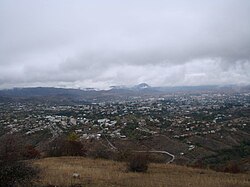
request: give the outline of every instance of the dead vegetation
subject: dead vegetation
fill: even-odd
[[[129,186],[158,187],[163,187],[167,186],[174,187],[183,187],[187,186],[198,187],[202,186],[203,187],[245,187],[250,186],[250,174],[233,174],[223,173],[207,170],[196,169],[180,166],[165,164],[150,164],[147,173],[140,173],[128,172],[126,169],[126,163],[112,161],[108,160],[92,159],[80,157],[58,157],[56,158],[47,158],[34,161],[32,165],[37,166],[41,169],[40,179],[36,181],[36,186],[72,186],[91,186]],[[79,174],[79,178],[72,177],[73,172]]]

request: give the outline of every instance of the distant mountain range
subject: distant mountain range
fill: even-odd
[[[109,87],[111,88],[111,90],[117,89],[121,89],[136,90],[141,90],[151,88],[148,84],[144,83],[142,83],[131,87],[127,86],[113,86]]]
[[[159,95],[173,93],[188,92],[186,93],[193,92],[206,92],[210,91],[217,92],[240,92],[245,91],[250,92],[250,86],[238,86],[234,85],[224,86],[187,86],[165,87],[152,87],[145,83],[142,83],[137,85],[129,87],[127,86],[111,86],[109,90],[100,90],[92,88],[80,89],[72,89],[49,87],[42,87],[20,88],[16,88],[10,89],[0,90],[0,101],[14,99],[42,98],[45,99],[73,101],[83,101],[104,100],[108,100],[125,98],[137,96],[146,96]]]

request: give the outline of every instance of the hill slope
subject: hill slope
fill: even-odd
[[[95,160],[79,157],[59,157],[57,158],[49,158],[37,160],[33,162],[33,165],[37,166],[42,170],[39,181],[37,181],[37,186],[78,186],[126,186],[133,187],[131,186],[156,187],[161,186],[182,187],[187,186],[198,187],[202,186],[203,187],[245,187],[250,186],[250,174],[229,174],[216,172],[208,170],[193,169],[181,166],[162,164],[151,164],[147,173],[138,173],[126,172],[126,167],[125,163],[97,159]],[[81,178],[77,179],[71,177],[74,172],[79,173]]]

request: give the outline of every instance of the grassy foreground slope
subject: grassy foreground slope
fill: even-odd
[[[32,165],[38,166],[41,170],[40,179],[35,182],[37,186],[90,186],[127,186],[132,187],[132,186],[155,187],[183,187],[187,186],[198,187],[246,187],[250,186],[250,174],[231,174],[215,172],[210,170],[202,170],[168,164],[150,164],[149,169],[146,173],[138,173],[126,172],[126,163],[117,162],[106,160],[93,159],[78,157],[58,157],[56,158],[47,158],[34,161]],[[71,175],[76,172],[80,174],[80,178],[75,179]]]

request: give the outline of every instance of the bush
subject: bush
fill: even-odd
[[[136,154],[131,157],[128,163],[128,170],[134,172],[146,172],[148,170],[149,160],[148,155],[147,155],[140,153],[141,154]]]
[[[27,146],[26,145],[22,154],[22,156],[26,159],[33,159],[38,158],[40,157],[40,153],[34,146],[30,145]]]
[[[83,145],[80,141],[67,140],[64,145],[63,154],[65,156],[86,156],[86,150]]]
[[[21,186],[26,186],[31,185],[31,180],[38,175],[38,170],[30,166],[23,162],[16,162],[18,161],[12,162],[5,162],[1,161],[0,164],[0,187],[10,187]]]
[[[39,152],[32,146],[28,146],[24,148],[24,141],[21,136],[15,135],[6,135],[2,137],[1,136],[0,155],[0,187],[8,187],[23,186],[27,186],[31,185],[31,182],[30,182],[33,177],[37,176],[38,172],[38,170],[30,166],[25,162],[21,161],[21,160],[29,158],[33,158],[39,154]]]
[[[86,150],[84,146],[80,141],[64,139],[65,138],[59,138],[50,143],[49,147],[47,152],[48,156],[86,156]]]
[[[9,134],[2,137],[1,136],[0,143],[1,141],[0,148],[0,160],[9,161],[14,161],[21,160],[22,158],[22,152],[24,143],[22,138],[20,136],[16,135],[11,135]]]
[[[228,162],[227,166],[224,167],[223,172],[232,173],[238,173],[242,172],[242,171],[239,165],[235,162],[231,161],[232,162]]]

